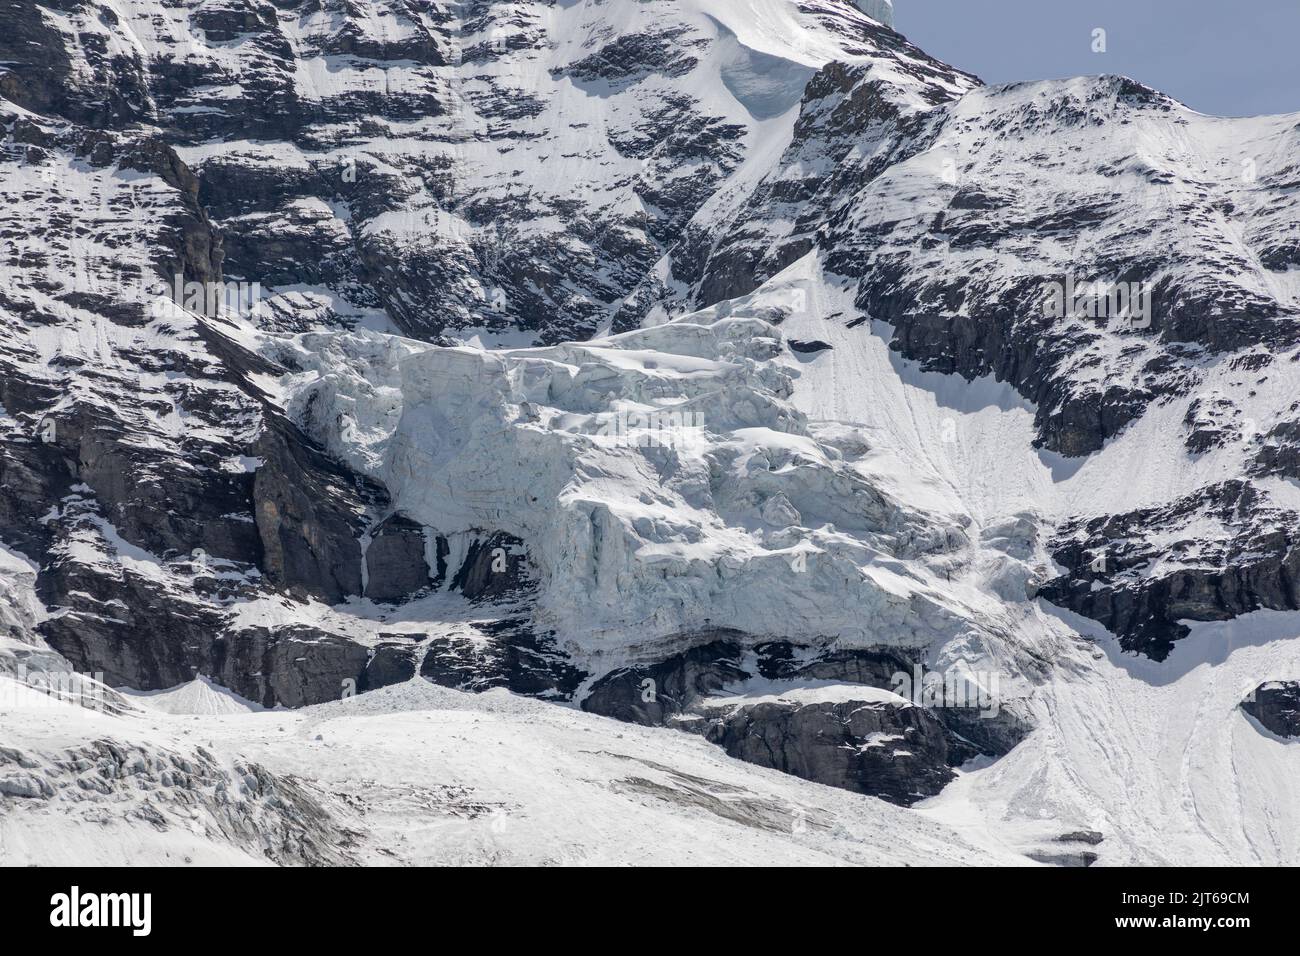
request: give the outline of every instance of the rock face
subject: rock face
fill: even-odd
[[[537,634],[528,618],[502,620],[476,627],[471,635],[461,638],[436,639],[429,644],[420,667],[420,676],[436,684],[469,691],[479,692],[499,687],[521,694],[560,701],[570,701],[587,674],[572,664],[557,644],[553,634]]]
[[[252,628],[233,632],[212,647],[210,660],[199,667],[201,673],[208,674],[243,697],[269,707],[277,705],[295,707],[338,699],[410,679],[416,672],[416,646],[414,641],[381,641],[369,647],[311,628],[291,625],[277,628]]]
[[[900,687],[899,674],[910,679],[915,664],[891,649],[821,653],[785,642],[768,642],[749,649],[739,643],[745,635],[725,632],[694,637],[703,642],[658,663],[617,669],[594,683],[582,709],[641,724],[670,726],[700,734],[736,757],[816,781],[907,805],[939,792],[954,776],[952,768],[981,753],[1001,756],[1028,733],[1028,725],[1010,713],[976,713],[971,708],[921,706],[889,689]],[[988,717],[991,727],[978,744],[953,728],[979,723]]]
[[[1242,702],[1241,706],[1244,711],[1254,717],[1266,729],[1282,737],[1300,737],[1300,681],[1269,681],[1257,687],[1249,698]]]
[[[423,527],[398,514],[393,514],[372,531],[365,551],[366,577],[365,596],[380,602],[395,603],[428,587],[434,582],[426,557],[427,541]]]
[[[1297,598],[1293,584],[1300,569],[1300,551],[1292,531],[1300,517],[1290,509],[1277,508],[1250,482],[1235,480],[1212,485],[1166,506],[1065,524],[1052,544],[1054,560],[1069,572],[1047,581],[1038,593],[1049,600],[1102,622],[1121,639],[1123,646],[1162,661],[1188,629],[1182,620],[1222,621],[1262,608],[1278,610],[1295,609]]]
[[[1006,637],[1029,594],[1102,622],[1128,648],[1162,660],[1192,622],[1296,608],[1300,417],[1293,386],[1300,349],[1300,300],[1288,276],[1300,263],[1300,118],[1207,118],[1124,76],[993,87],[924,53],[892,29],[888,0],[763,4],[763,19],[731,0],[582,4],[497,0],[453,4],[119,0],[114,4],[13,2],[0,14],[0,544],[22,564],[23,601],[0,597],[0,634],[124,686],[154,690],[207,676],[264,705],[299,706],[412,678],[568,700],[620,719],[694,729],[742,758],[905,804],[937,790],[973,754],[1005,754],[1028,730],[1019,717],[882,697],[894,673],[966,653],[1041,673],[1043,652]],[[1043,501],[1125,436],[1176,436],[1114,495],[1060,494],[1066,504],[1005,513],[893,492],[867,412],[826,416],[799,383],[838,393],[862,368],[818,378],[872,336],[886,336],[897,368],[959,409],[1026,403],[1049,480],[1031,486]],[[813,263],[819,278],[796,289],[789,277]],[[918,483],[941,500],[952,474]]]
[[[287,441],[277,430],[265,428],[254,448],[261,463],[252,476],[254,516],[262,548],[261,566],[271,582],[299,597],[313,597],[336,604],[348,596],[362,593],[362,554],[360,539],[365,529],[365,498],[356,493],[355,479],[301,439]],[[380,568],[393,577],[375,576],[375,587],[391,592],[402,575],[412,575],[423,560],[423,553],[407,557],[407,567]],[[383,493],[373,489],[370,494],[376,499]]]
[[[796,701],[776,701],[750,705],[702,707],[699,725],[686,724],[726,750],[731,756],[810,780],[874,796],[905,806],[937,793],[955,776],[949,766],[959,761],[951,754],[942,724],[922,708],[911,705],[862,700],[802,704]]]

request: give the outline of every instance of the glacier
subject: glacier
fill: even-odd
[[[1104,76],[988,87],[895,34],[889,0],[681,0],[583,5],[500,0],[421,11],[399,2],[308,7],[113,0],[97,18],[83,5],[13,14],[23,28],[0,38],[0,239],[0,855],[6,863],[802,863],[1023,865],[1294,864],[1300,860],[1298,748],[1241,708],[1258,688],[1300,680],[1299,543],[1300,428],[1293,408],[1300,329],[1299,116],[1206,117],[1129,78]],[[1151,328],[1042,314],[1043,283],[1074,274],[1150,285]],[[262,291],[258,310],[195,310],[157,293],[177,278]],[[935,706],[894,683],[896,674],[969,679],[988,708]],[[100,673],[92,707],[50,697],[32,674]]]
[[[855,4],[862,12],[888,27],[894,27],[894,15],[893,0],[854,0]]]

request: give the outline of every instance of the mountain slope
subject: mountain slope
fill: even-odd
[[[0,13],[0,192],[0,563],[2,669],[99,672],[108,686],[154,692],[204,679],[262,708],[374,703],[380,727],[427,683],[474,691],[500,688],[570,706],[558,720],[615,734],[596,714],[697,735],[747,761],[976,827],[981,845],[1054,862],[1163,861],[1165,840],[1197,860],[1295,861],[1272,791],[1246,781],[1284,777],[1291,753],[1234,708],[1257,685],[1297,678],[1287,627],[1297,608],[1296,383],[1298,115],[1229,120],[1202,116],[1126,77],[1101,77],[990,88],[921,52],[884,24],[887,3],[660,0],[640,4],[111,2],[45,5],[22,1]],[[1123,282],[1126,309],[1085,292],[1078,306],[1050,312],[1057,288]],[[677,762],[704,745],[662,729],[635,732]],[[1100,756],[1108,745],[1159,775],[1116,776]],[[1100,845],[1054,847],[1054,830],[1102,833]],[[1235,773],[1234,804],[1214,800],[1208,780]],[[195,690],[215,727],[244,721]],[[268,774],[289,758],[268,738]]]
[[[1013,853],[968,843],[954,830],[898,808],[730,760],[719,751],[685,735],[645,730],[504,694],[468,695],[420,683],[288,713],[163,714],[144,706],[113,718],[26,693],[6,717],[6,746],[0,753],[0,857],[7,863],[253,864],[264,863],[571,865],[983,864],[1016,862]],[[126,764],[121,774],[102,772],[113,758]],[[17,795],[20,781],[32,781],[33,795]],[[84,748],[94,755],[79,768],[74,761]]]

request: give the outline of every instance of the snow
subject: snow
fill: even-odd
[[[542,579],[540,616],[578,654],[618,654],[626,644],[665,640],[722,621],[758,636],[803,633],[834,635],[843,643],[923,643],[962,629],[966,609],[939,593],[922,560],[905,572],[890,560],[902,554],[941,556],[963,537],[961,529],[900,508],[866,481],[840,447],[843,435],[820,442],[788,400],[793,376],[778,364],[780,332],[758,319],[732,319],[699,323],[687,320],[583,343],[531,349],[378,348],[379,340],[363,335],[316,336],[317,373],[295,380],[288,407],[313,410],[301,423],[327,447],[386,485],[400,511],[445,536],[500,529],[521,538]],[[808,551],[806,566],[794,561],[794,550]]]
[[[1005,758],[966,767],[943,793],[910,811],[733,761],[703,740],[671,730],[636,727],[495,691],[476,697],[415,682],[296,712],[266,711],[203,679],[161,692],[128,693],[125,713],[95,712],[54,701],[1,675],[0,731],[34,766],[0,767],[16,792],[37,775],[62,787],[51,800],[0,795],[0,856],[5,862],[266,863],[221,799],[248,760],[305,784],[326,812],[359,835],[348,862],[1019,864],[1067,831],[1098,830],[1100,864],[1300,864],[1300,747],[1262,732],[1237,706],[1257,683],[1300,677],[1300,615],[1263,611],[1193,629],[1162,664],[1126,655],[1096,623],[1027,597],[1025,583],[1052,563],[1042,540],[1061,520],[1159,506],[1245,472],[1247,448],[1237,441],[1190,458],[1180,438],[1194,398],[1229,395],[1258,434],[1285,419],[1295,398],[1294,350],[1247,388],[1226,356],[1190,358],[1198,389],[1155,405],[1091,457],[1071,460],[1033,449],[1035,408],[1006,384],[927,373],[888,348],[893,329],[855,311],[855,289],[811,252],[748,295],[681,316],[667,257],[655,269],[664,301],[641,330],[536,348],[533,334],[466,320],[459,348],[402,339],[386,317],[312,285],[270,289],[269,309],[324,327],[329,314],[356,320],[356,330],[277,334],[231,316],[211,323],[231,339],[297,371],[253,382],[331,452],[390,489],[396,509],[448,538],[453,566],[486,531],[517,534],[542,581],[536,618],[591,672],[674,653],[710,626],[738,627],[754,640],[797,637],[821,647],[891,647],[921,652],[934,667],[978,659],[1005,676],[1001,686],[1037,729]],[[918,272],[1052,273],[1097,259],[1122,238],[1152,248],[1205,249],[1250,263],[1259,234],[1285,220],[1288,204],[1240,182],[1241,160],[1287,154],[1296,116],[1220,121],[1169,103],[1173,121],[1083,124],[1054,133],[1052,175],[1014,185],[1020,218],[1106,192],[1143,197],[1142,182],[1168,177],[1173,199],[1130,207],[1127,238],[1104,232],[1073,245],[1011,231],[996,252],[924,251],[913,239],[952,198],[948,170],[979,182],[1039,160],[1035,120],[1071,105],[1090,115],[1112,80],[1079,79],[987,89],[918,78],[907,58],[874,58],[845,25],[893,21],[890,0],[805,0],[680,0],[668,16],[654,4],[557,5],[530,11],[530,26],[551,39],[485,62],[380,67],[330,55],[296,57],[293,82],[307,105],[373,92],[436,94],[448,113],[389,124],[394,135],[311,157],[294,145],[236,141],[181,147],[186,163],[236,161],[280,174],[312,175],[359,152],[384,175],[407,176],[409,157],[448,161],[484,202],[531,197],[514,241],[554,238],[575,258],[591,252],[554,213],[552,201],[580,194],[605,215],[639,221],[651,212],[634,187],[649,163],[579,130],[634,131],[647,101],[686,94],[703,114],[743,130],[736,161],[692,221],[704,231],[739,214],[762,181],[825,171],[825,156],[786,156],[806,78],[830,60],[866,64],[906,109],[935,111],[926,83],[958,93],[931,148],[893,166],[837,208],[837,216],[872,237],[887,222]],[[71,291],[147,296],[110,283],[146,266],[153,208],[175,199],[153,178],[64,162],[16,167],[4,195],[52,194],[75,216],[113,225],[52,254],[39,231],[13,237],[12,263],[49,254],[63,289],[23,288],[32,306],[58,321],[0,331],[0,343],[25,373],[67,389],[66,403],[106,399],[54,367],[82,362],[116,389],[117,411],[143,446],[180,453],[182,441],[229,437],[188,414],[179,393],[201,388],[233,401],[235,385],[140,368],[134,354],[176,356],[175,367],[208,362],[198,318],[156,301],[145,325],[118,324],[69,304]],[[492,612],[443,591],[392,609],[359,599],[334,607],[269,595],[231,603],[231,627],[312,624],[368,644],[393,633],[465,637]],[[172,806],[164,783],[72,800],[73,779],[60,754],[100,739],[200,761],[199,746],[215,754],[220,780],[190,816],[150,824],[148,810]],[[184,49],[191,68],[238,75],[234,49],[190,41],[186,8],[114,0],[121,31],[70,13],[45,12],[76,50],[102,39],[124,57]],[[559,70],[613,39],[681,28],[703,52],[679,83],[582,81]],[[364,224],[363,237],[470,258],[483,229],[425,194]],[[0,675],[54,656],[40,643],[34,564],[0,545]],[[176,567],[127,541],[92,509],[58,556],[178,582]],[[832,682],[755,681],[717,693],[708,704],[907,702],[891,692]],[[1070,372],[1081,390],[1142,367],[1156,351],[1107,331]],[[538,89],[546,107],[504,145],[478,103],[485,90]],[[1300,269],[1212,276],[1294,312],[1300,305]],[[1197,202],[1207,184],[1237,210],[1197,229],[1168,215],[1172,202]],[[294,50],[308,49],[337,25],[326,13],[280,21]],[[353,219],[347,206],[310,200],[285,210],[322,217],[344,238]],[[1231,530],[1199,514],[1162,534],[1213,542]],[[1257,483],[1273,505],[1300,511],[1300,485],[1274,477]],[[173,111],[219,110],[244,92],[228,83]],[[368,37],[396,43],[409,27],[360,13]],[[778,210],[762,226],[773,239],[794,233],[794,210]],[[220,465],[234,474],[256,471],[258,459],[228,453]],[[233,432],[255,434],[260,414],[247,402]],[[1072,157],[1119,156],[1107,174]],[[493,289],[467,274],[468,294],[489,302]],[[790,339],[829,343],[813,355],[789,350]],[[60,507],[94,509],[80,487]],[[21,289],[22,273],[3,266],[0,281]],[[5,432],[34,426],[0,412]]]
[[[1056,665],[1056,677],[1042,688],[1034,710],[1041,726],[1007,756],[985,768],[964,774],[940,795],[918,806],[920,813],[958,827],[971,836],[982,829],[1007,848],[1028,846],[1064,825],[1101,831],[1106,837],[1097,848],[1100,865],[1294,865],[1300,858],[1300,747],[1260,733],[1237,705],[1264,679],[1294,679],[1300,672],[1300,613],[1259,611],[1222,624],[1191,623],[1193,634],[1177,646],[1169,662],[1158,664],[1119,653],[1116,642],[1095,623],[1046,607],[1033,627],[1094,635],[1096,645],[1081,643]]]
[[[167,690],[129,693],[128,698],[136,701],[142,708],[168,714],[191,715],[214,715],[240,713],[262,710],[262,705],[246,700],[203,676],[188,683]]]
[[[805,306],[781,322],[787,338],[824,340],[833,347],[810,355],[788,353],[787,364],[799,371],[791,398],[816,436],[822,427],[857,429],[871,448],[860,466],[868,477],[911,506],[967,520],[972,552],[948,584],[973,605],[988,596],[981,619],[990,631],[1002,630],[1005,644],[990,636],[984,646],[1011,675],[1028,673],[1026,654],[1051,661],[1047,678],[1032,680],[1024,700],[1037,729],[1008,755],[983,767],[968,768],[940,795],[919,805],[919,812],[1009,849],[1036,852],[1066,831],[1099,830],[1099,865],[1294,864],[1300,859],[1300,748],[1260,732],[1237,705],[1257,684],[1300,674],[1300,613],[1260,611],[1222,623],[1183,622],[1193,630],[1161,664],[1120,652],[1116,639],[1093,621],[1024,597],[1028,567],[1051,560],[1041,550],[1040,530],[1072,514],[1104,514],[1162,502],[1243,470],[1242,449],[1229,445],[1189,462],[1181,443],[1181,422],[1192,397],[1154,406],[1124,434],[1062,476],[1055,461],[1031,450],[1033,407],[1000,384],[921,372],[887,348],[890,327],[878,322],[846,328],[854,312],[852,287],[822,272],[815,253],[795,264],[731,308],[736,317],[791,301],[796,288]],[[1290,400],[1292,378],[1262,384],[1253,409],[1265,422]],[[1295,491],[1289,482],[1262,483],[1272,498],[1284,504]],[[1189,527],[1181,533],[1203,537],[1212,529]],[[1020,589],[1003,590],[1010,573]],[[1217,375],[1226,362],[1206,366]]]
[[[887,690],[855,684],[838,683],[831,681],[794,682],[756,679],[739,686],[726,688],[702,700],[702,706],[725,707],[752,706],[765,703],[791,703],[801,706],[810,704],[856,702],[912,706],[907,699]]]
[[[0,858],[10,865],[113,862],[143,865],[243,865],[267,860],[229,820],[269,813],[254,797],[231,803],[201,795],[189,817],[173,817],[168,786],[129,785],[114,799],[86,796],[52,763],[61,750],[88,740],[105,740],[154,753],[190,753],[198,745],[228,769],[254,762],[279,779],[298,778],[308,794],[351,834],[346,861],[380,865],[508,864],[513,865],[983,865],[1028,863],[1012,852],[976,846],[948,826],[891,805],[732,760],[704,740],[674,730],[633,726],[496,691],[474,696],[418,681],[299,711],[185,714],[150,710],[116,717],[71,707],[18,707],[3,714],[7,745],[25,754],[34,773],[57,789],[52,799],[0,798]]]

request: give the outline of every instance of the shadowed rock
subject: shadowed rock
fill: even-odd
[[[1266,729],[1282,737],[1300,737],[1300,681],[1271,681],[1259,685],[1241,705],[1242,710],[1254,717]]]

